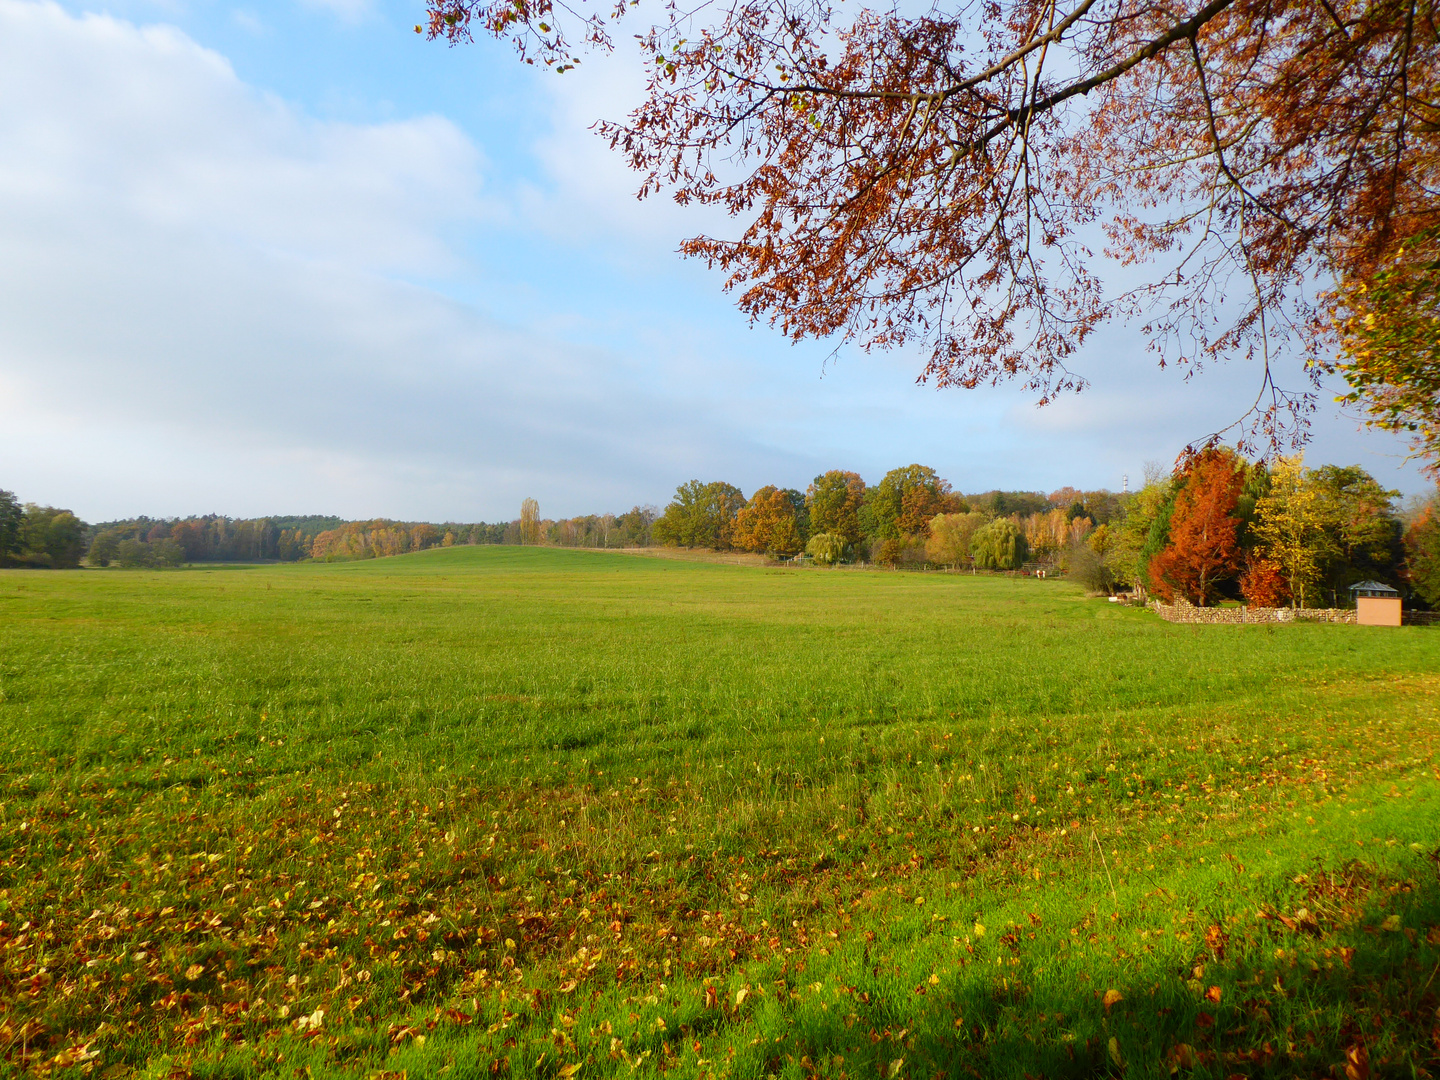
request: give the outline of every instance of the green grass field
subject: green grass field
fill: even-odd
[[[462,547],[373,562],[164,572],[0,572],[0,1055],[10,1073],[113,1076],[644,1076],[898,1078],[1127,1076],[1411,1078],[1440,1073],[1440,763],[1437,758],[1440,628],[1173,626],[1051,580],[742,567],[564,550]]]

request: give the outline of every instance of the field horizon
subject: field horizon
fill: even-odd
[[[648,558],[594,549],[442,547],[382,560],[86,573],[0,570],[0,1054],[12,1073],[174,1076],[516,1076],[903,1077],[1234,1076],[1419,1077],[1440,1068],[1440,768],[1435,757],[1440,630],[1304,623],[1250,626],[1173,625],[1060,581],[968,575],[863,574]]]

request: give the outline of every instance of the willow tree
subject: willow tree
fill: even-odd
[[[1277,348],[1305,356],[1316,381],[1337,338],[1332,305],[1313,283],[1364,283],[1411,239],[1437,223],[1437,27],[1429,0],[956,0],[913,15],[821,0],[726,0],[696,8],[671,4],[634,29],[649,73],[644,95],[628,117],[599,127],[639,174],[639,193],[723,208],[739,219],[736,236],[694,236],[681,250],[723,270],[744,311],[796,338],[823,337],[881,349],[918,346],[927,358],[921,379],[963,388],[1017,379],[1043,403],[1086,382],[1072,364],[1080,346],[1107,318],[1136,316],[1162,363],[1197,368],[1216,358],[1250,358],[1259,389],[1242,442],[1300,440],[1317,386],[1281,387],[1272,374]],[[609,50],[622,21],[644,17],[637,1],[588,6],[585,0],[428,0],[428,35],[458,43],[481,31],[510,40],[524,62],[567,71],[590,49]],[[1101,247],[1120,264],[1150,264],[1139,287],[1107,287],[1094,256]]]

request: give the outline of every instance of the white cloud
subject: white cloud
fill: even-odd
[[[382,270],[433,273],[454,266],[454,257],[438,236],[439,225],[481,214],[479,152],[461,131],[439,116],[371,126],[317,122],[241,83],[225,59],[169,27],[137,27],[105,16],[71,17],[55,5],[0,1],[0,120],[6,141],[0,155],[0,203],[10,226],[46,239],[53,228],[74,228],[77,215],[158,232],[183,233]]]
[[[367,126],[318,122],[241,84],[226,61],[171,28],[138,28],[106,17],[73,18],[54,6],[0,0],[0,249],[0,454],[7,484],[28,497],[69,500],[90,516],[212,508],[256,513],[281,503],[358,514],[508,516],[524,495],[543,493],[572,511],[622,504],[633,490],[669,490],[669,446],[723,461],[743,453],[707,423],[704,404],[672,423],[673,405],[647,392],[645,375],[609,355],[496,325],[457,303],[392,276],[445,274],[464,266],[444,237],[481,219],[480,154],[452,124],[436,117]]]

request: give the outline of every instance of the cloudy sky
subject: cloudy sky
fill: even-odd
[[[716,275],[673,254],[684,235],[736,226],[633,196],[633,179],[588,128],[634,101],[633,71],[625,62],[594,63],[560,78],[523,69],[496,43],[449,50],[415,35],[421,5],[380,0],[125,0],[107,4],[0,1],[0,486],[96,520],[142,513],[323,513],[439,520],[511,519],[528,495],[551,517],[663,502],[688,478],[802,487],[820,470],[842,466],[876,481],[891,466],[932,464],[960,490],[1114,487],[1231,420],[1254,393],[1254,372],[1235,364],[1188,382],[1156,369],[1133,328],[1108,327],[1077,366],[1095,381],[1088,393],[1039,411],[1020,390],[939,391],[915,385],[916,355],[867,356],[821,343],[792,346],[766,327],[750,327],[719,291]],[[1407,494],[1424,488],[1400,441],[1364,432],[1327,402],[1317,419],[1309,460],[1360,464]]]

